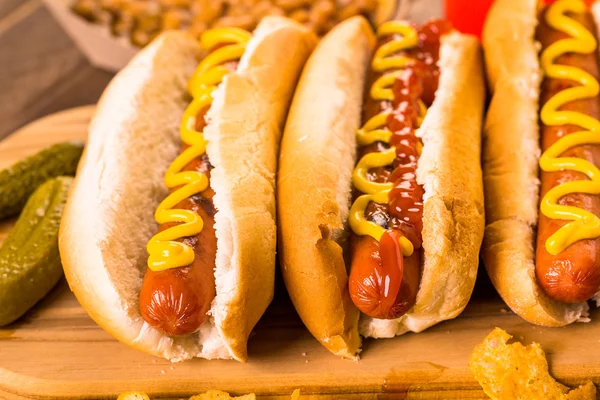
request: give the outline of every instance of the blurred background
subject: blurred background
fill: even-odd
[[[0,0],[0,115],[0,139],[35,119],[68,108],[95,103],[114,74],[134,53],[162,30],[171,29],[185,29],[196,35],[211,26],[237,25],[251,29],[261,16],[273,14],[286,15],[309,26],[322,35],[337,22],[350,16],[360,14],[366,15],[374,24],[395,16],[410,17],[417,22],[443,15],[443,0],[304,0]],[[461,0],[477,4],[483,0]]]

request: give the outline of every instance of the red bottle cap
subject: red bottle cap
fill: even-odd
[[[487,14],[494,0],[445,0],[445,7],[446,17],[459,32],[476,35],[480,38],[484,22]],[[589,6],[596,0],[583,0]],[[555,0],[543,0],[545,4],[550,3]]]
[[[482,28],[488,11],[494,0],[445,0],[445,6],[446,18],[453,24],[454,28],[463,33],[472,34],[481,37]]]

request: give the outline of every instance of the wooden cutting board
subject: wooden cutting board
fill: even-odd
[[[497,325],[527,343],[534,341],[540,342],[548,354],[552,373],[563,383],[573,387],[590,379],[600,385],[600,311],[592,311],[593,322],[561,328],[542,328],[531,325],[511,313],[497,296],[482,269],[471,303],[459,318],[438,325],[421,334],[408,334],[394,339],[365,341],[361,360],[357,362],[342,360],[328,353],[304,328],[289,301],[280,282],[274,302],[258,325],[249,343],[250,362],[194,360],[175,364],[132,350],[116,341],[93,322],[82,309],[63,280],[44,300],[17,322],[0,330],[0,399],[114,399],[122,391],[143,390],[153,399],[185,398],[210,389],[219,389],[238,394],[255,392],[263,399],[288,399],[293,389],[302,387],[303,399],[484,399],[484,393],[469,372],[468,362],[472,349]],[[53,143],[75,138],[84,139],[93,108],[89,106],[70,110],[45,118],[26,127],[0,143],[0,169]],[[0,225],[0,241],[11,226],[10,221]]]

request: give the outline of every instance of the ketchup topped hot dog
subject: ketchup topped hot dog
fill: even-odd
[[[353,175],[353,184],[358,194],[350,211],[349,224],[356,235],[353,239],[353,256],[349,283],[352,300],[361,312],[374,318],[395,319],[407,312],[415,303],[420,277],[422,235],[423,187],[416,182],[417,165],[422,146],[416,132],[435,97],[439,76],[439,55],[440,35],[452,30],[446,21],[433,21],[417,29],[407,23],[393,22],[385,24],[379,29],[380,43],[374,55],[369,89],[365,100],[364,125],[357,132],[358,162]]]
[[[100,101],[84,155],[61,224],[60,244],[61,257],[69,285],[87,312],[100,326],[129,346],[176,362],[194,357],[247,359],[247,338],[272,299],[274,289],[276,242],[275,208],[276,159],[286,114],[301,70],[318,39],[310,30],[286,18],[265,17],[253,33],[229,27],[206,31],[199,42],[184,32],[163,33],[114,78]]]
[[[486,123],[484,153],[484,179],[488,220],[482,253],[487,270],[498,292],[514,311],[530,322],[548,326],[562,326],[584,318],[588,307],[586,302],[600,290],[600,173],[600,129],[599,66],[597,38],[598,6],[589,10],[583,0],[558,0],[543,5],[534,0],[496,0],[485,24],[483,39],[490,84],[494,92]]]
[[[333,353],[346,357],[355,358],[361,344],[359,336],[390,337],[409,331],[419,332],[443,320],[456,317],[465,307],[474,285],[484,221],[479,148],[484,95],[480,55],[477,39],[455,32],[446,21],[434,21],[419,27],[405,21],[388,21],[377,28],[376,37],[362,18],[354,18],[336,27],[322,40],[305,67],[289,113],[282,143],[278,176],[278,210],[282,272],[290,296],[301,318],[313,335]]]

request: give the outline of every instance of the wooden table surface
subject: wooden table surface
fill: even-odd
[[[93,67],[55,20],[40,0],[0,0],[0,140],[29,122],[51,113],[76,106],[95,103],[114,74]]]
[[[114,74],[92,66],[54,19],[41,0],[0,0],[0,140],[27,123],[54,112],[77,106],[95,103]],[[441,0],[402,0],[404,10],[410,10],[415,19],[422,19],[440,12]]]

